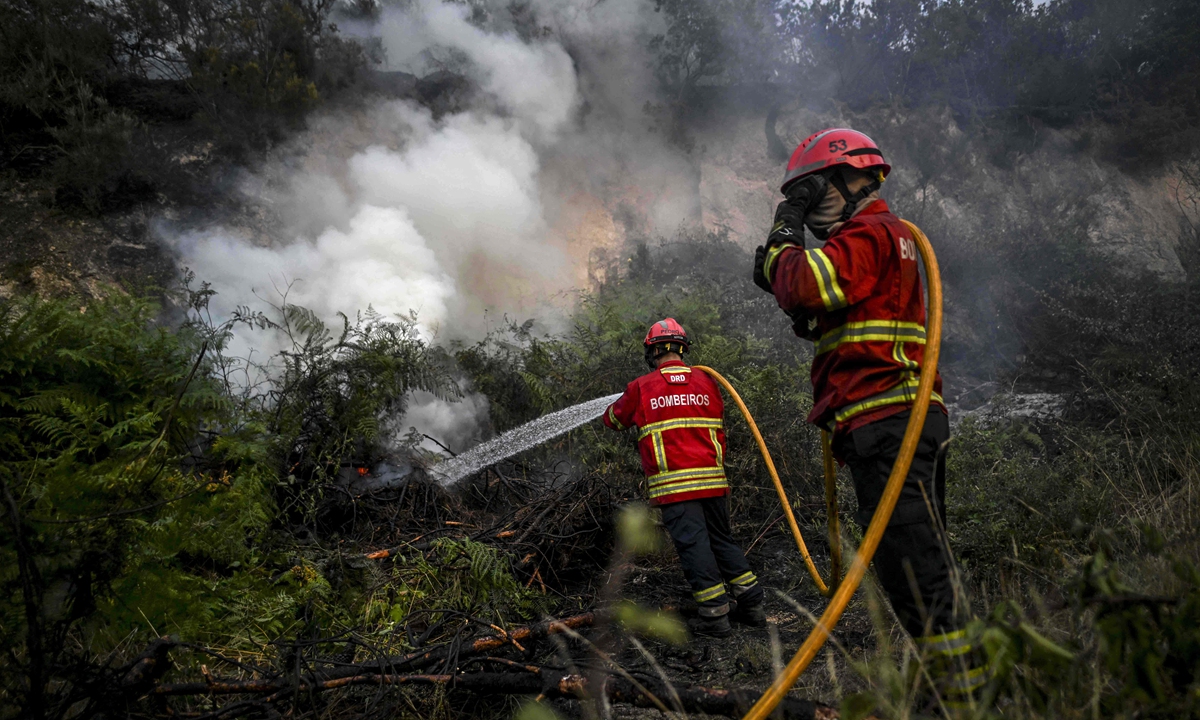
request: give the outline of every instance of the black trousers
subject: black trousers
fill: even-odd
[[[945,528],[945,482],[944,457],[938,451],[949,436],[948,417],[935,407],[931,407],[910,469],[894,512],[874,557],[876,573],[901,623],[913,638],[950,631],[957,628],[951,557],[941,528]],[[866,425],[836,438],[835,450],[850,468],[858,501],[855,520],[865,531],[879,502],[900,447],[910,415],[907,411]]]
[[[763,591],[749,565],[742,550],[731,535],[727,495],[673,503],[661,506],[662,518],[677,550],[685,577],[690,585],[702,616],[719,616],[728,612],[728,597],[725,587],[728,582],[735,598],[748,605],[755,605],[763,600]]]

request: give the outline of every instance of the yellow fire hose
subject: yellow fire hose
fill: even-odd
[[[836,523],[836,514],[830,516],[833,520],[830,528],[832,553],[836,558],[833,563],[835,569],[829,586],[823,581],[811,557],[794,516],[791,505],[765,442],[750,413],[740,396],[727,379],[711,367],[696,365],[694,368],[705,372],[722,385],[742,413],[757,444],[773,481],[791,531],[809,573],[821,593],[827,597],[833,594],[830,585],[836,586],[838,581],[837,568],[840,564],[840,537],[836,543],[832,528]],[[828,468],[833,461],[831,456],[826,459],[827,476],[826,484],[827,510],[831,504],[836,511],[836,488],[830,484],[828,478]],[[830,495],[831,490],[835,493]]]
[[[836,474],[829,433],[822,432],[825,485],[832,564],[830,584],[823,582],[808,551],[792,512],[791,505],[761,434],[743,401],[729,382],[713,369],[705,366],[695,366],[710,375],[727,390],[744,416],[761,452],[780,499],[792,533],[810,574],[821,593],[832,599],[813,630],[783,671],[742,720],[763,720],[769,716],[817,654],[858,588],[890,520],[912,460],[923,429],[936,378],[942,327],[942,290],[937,260],[926,236],[912,223],[903,221],[912,233],[926,270],[928,285],[928,324],[923,366],[908,425],[882,497],[844,580],[840,582],[841,553],[836,494]]]

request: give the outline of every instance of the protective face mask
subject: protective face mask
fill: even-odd
[[[817,239],[824,241],[842,224],[841,217],[845,202],[843,197],[836,187],[830,184],[825,195],[817,206],[808,213],[804,220],[805,224]],[[856,203],[854,212],[851,217],[861,211],[880,196],[877,190]]]
[[[841,194],[831,183],[827,188],[824,196],[816,206],[805,216],[804,223],[817,239],[825,240],[831,231],[833,226],[839,223],[845,201]]]

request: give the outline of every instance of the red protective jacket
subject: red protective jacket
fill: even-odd
[[[634,426],[638,428],[639,447],[650,504],[654,506],[700,498],[722,496],[729,492],[723,462],[726,447],[723,426],[723,401],[716,383],[705,372],[694,372],[680,361],[666,361],[655,370],[629,383],[623,395],[607,409],[602,419],[608,427],[619,430]]]
[[[924,293],[918,269],[917,250],[911,233],[880,198],[865,208],[835,231],[822,247],[805,250],[792,244],[773,256],[767,270],[779,306],[785,310],[803,309],[816,318],[818,336],[812,368],[814,406],[807,420],[840,434],[910,408],[915,398],[926,339]],[[940,375],[935,382],[933,402],[944,413]]]

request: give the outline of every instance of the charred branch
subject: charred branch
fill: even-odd
[[[738,718],[753,705],[761,693],[748,689],[716,689],[697,686],[674,687],[672,691],[660,682],[644,679],[638,684],[622,677],[606,676],[597,681],[553,668],[524,665],[513,672],[477,672],[458,675],[444,674],[381,674],[361,673],[333,679],[305,681],[293,686],[260,680],[238,681],[207,681],[161,685],[153,690],[153,695],[166,696],[256,694],[275,693],[287,687],[299,692],[330,690],[354,686],[442,685],[450,689],[464,690],[484,695],[533,695],[545,698],[583,699],[593,697],[598,690],[610,701],[642,707],[659,707],[663,702],[658,698],[669,698],[680,705],[683,712],[694,712]],[[780,705],[785,720],[830,720],[839,716],[837,709],[806,700],[789,697]]]

